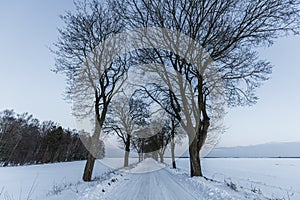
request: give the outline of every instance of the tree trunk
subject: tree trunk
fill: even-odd
[[[129,154],[130,152],[126,150],[125,152],[124,161],[124,167],[128,167],[129,163]]]
[[[155,150],[152,154],[154,160],[158,161],[158,152],[156,151]]]
[[[191,142],[189,147],[190,163],[191,177],[196,176],[203,176],[201,168],[200,157],[200,150],[198,148],[197,142],[197,138],[195,137],[192,142]]]
[[[88,148],[89,152],[83,176],[83,181],[89,182],[90,181],[91,181],[94,164],[96,159],[95,155],[96,157],[98,154],[99,149],[96,149],[99,147],[98,144],[100,140],[100,135],[102,126],[105,120],[105,116],[107,112],[107,106],[104,106],[103,110],[101,114],[101,118],[99,118],[100,114],[99,113],[99,99],[98,99],[95,107],[96,109],[96,113],[95,128],[93,136],[91,138],[89,149]]]
[[[141,152],[138,153],[139,157],[139,161],[140,163],[143,159],[143,153]]]
[[[200,120],[200,126],[195,135],[194,136],[190,135],[189,136],[189,141],[190,147],[189,145],[190,163],[191,177],[196,176],[203,176],[200,160],[200,151],[205,142],[210,124],[210,119],[208,116],[206,109],[207,109],[206,104],[206,96],[203,92],[203,77],[199,75],[198,80],[198,87],[197,85],[198,93],[198,103],[199,111],[202,112],[203,118],[202,123]],[[188,127],[192,127],[191,125]]]
[[[174,135],[172,135],[171,148],[172,163],[172,166],[175,170],[176,168],[175,153],[175,146]]]
[[[160,161],[162,163],[164,163],[164,154],[160,152],[159,151]]]
[[[128,167],[129,163],[129,159],[130,147],[130,138],[131,138],[129,134],[127,137],[127,138],[125,146],[125,152],[124,163],[124,167]]]
[[[89,181],[87,182],[91,181],[93,169],[94,167],[94,165],[96,158],[89,152],[87,160],[84,171],[83,177],[83,181]]]

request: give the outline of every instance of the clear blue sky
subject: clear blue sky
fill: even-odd
[[[58,16],[66,11],[74,8],[71,0],[11,0],[1,2],[0,11],[0,110],[13,109],[18,113],[28,112],[41,120],[52,120],[58,122],[66,127],[77,128],[71,113],[71,104],[66,103],[63,99],[65,84],[64,77],[53,73],[49,70],[54,67],[54,56],[48,49],[57,38],[57,27],[62,25]],[[272,47],[261,50],[261,57],[270,61],[275,65],[272,79],[267,82],[258,90],[259,102],[251,107],[229,109],[225,122],[228,129],[222,137],[219,146],[226,146],[245,145],[269,142],[294,141],[300,141],[300,126],[299,122],[300,108],[300,68],[299,64],[300,54],[300,36],[281,39]]]

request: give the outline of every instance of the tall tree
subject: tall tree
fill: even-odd
[[[163,50],[157,50],[157,46],[153,45],[153,50],[143,54],[143,62],[158,62],[163,66],[159,73],[167,88],[163,88],[158,84],[152,84],[148,92],[154,99],[163,106],[160,95],[169,91],[168,97],[172,103],[172,110],[163,107],[179,121],[188,135],[190,147],[189,146],[191,176],[202,176],[200,161],[200,152],[206,140],[211,122],[211,113],[215,113],[212,108],[217,106],[209,103],[217,92],[214,85],[218,82],[224,86],[222,93],[229,106],[253,105],[257,100],[255,93],[257,87],[267,80],[271,73],[271,63],[259,59],[256,47],[269,46],[279,37],[291,32],[296,34],[299,29],[299,0],[256,0],[252,1],[238,0],[205,0],[201,1],[185,0],[128,0],[123,4],[123,12],[127,13],[124,18],[131,28],[138,28],[155,27],[164,28],[184,34],[202,46],[210,56],[209,61],[214,60],[214,70],[210,71],[208,63],[194,63],[175,52]],[[177,44],[184,46],[189,45],[181,43],[178,37],[167,33],[163,33],[154,37],[148,38],[148,45],[161,41],[166,44]],[[211,80],[210,74],[217,73],[218,80]],[[174,82],[177,88],[179,96],[174,91]],[[169,79],[173,77],[177,77],[172,83]],[[190,84],[190,88],[186,90],[186,84]],[[177,73],[170,73],[171,68]],[[186,95],[189,90],[190,98]],[[197,57],[202,59],[201,54]]]
[[[89,117],[94,118],[94,126],[91,141],[88,145],[89,153],[84,172],[83,181],[91,181],[92,174],[100,139],[100,133],[105,120],[109,105],[113,97],[120,89],[126,77],[127,64],[125,57],[114,57],[114,52],[120,50],[114,44],[115,41],[106,42],[114,35],[123,31],[124,24],[119,15],[113,12],[115,6],[113,2],[101,1],[94,0],[81,2],[75,0],[76,12],[68,12],[61,17],[65,24],[65,28],[59,29],[59,40],[55,45],[57,49],[53,51],[56,55],[56,67],[55,71],[64,73],[67,78],[67,97],[74,102],[75,115],[82,117]],[[91,112],[93,116],[89,116]]]
[[[124,146],[125,155],[124,156],[124,167],[127,167],[129,163],[129,156],[131,144],[131,136],[136,128],[136,125],[133,118],[129,104],[129,98],[124,95],[113,100],[109,109],[109,110],[111,114],[111,120],[107,120],[107,122],[105,126],[105,129],[115,134],[120,138],[122,143]]]
[[[129,156],[131,145],[132,136],[134,138],[139,129],[146,125],[146,121],[149,117],[149,106],[139,95],[138,97],[135,92],[129,97],[125,94],[121,94],[116,97],[112,102],[109,108],[110,116],[110,120],[107,120],[105,127],[108,131],[111,131],[117,135],[120,139],[125,148],[124,163],[124,167],[127,167],[129,163]]]

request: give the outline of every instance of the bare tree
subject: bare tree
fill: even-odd
[[[175,135],[177,139],[177,142],[182,139],[182,133],[180,129],[180,125],[178,121],[176,121],[174,117],[170,115],[165,115],[161,114],[155,118],[151,120],[150,128],[154,129],[155,135],[151,136],[149,139],[154,151],[159,155],[160,161],[160,162],[164,163],[164,155],[168,147],[171,149],[172,163],[173,168],[176,168],[175,157]]]
[[[219,96],[212,95],[221,92],[229,106],[253,105],[257,100],[255,90],[271,75],[271,66],[269,62],[258,59],[256,47],[271,45],[276,38],[291,32],[296,33],[299,29],[299,0],[256,0],[252,1],[238,0],[214,0],[210,1],[174,0],[128,0],[123,6],[123,12],[127,13],[124,18],[132,28],[160,27],[179,32],[184,34],[202,46],[211,57],[207,62],[214,60],[214,70],[210,71],[208,67],[210,63],[196,63],[191,62],[177,53],[158,49],[154,44],[153,49],[142,56],[142,61],[147,63],[155,61],[164,67],[158,71],[167,88],[162,88],[160,84],[153,83],[151,87],[145,88],[150,96],[163,106],[161,96],[169,98],[172,103],[172,109],[164,108],[179,121],[189,136],[189,145],[191,176],[202,176],[200,161],[200,152],[206,140],[211,122],[211,114],[216,106],[211,100]],[[152,44],[162,40],[165,44],[186,45],[190,44],[182,44],[179,39],[169,34],[163,34],[153,38],[148,38],[148,44]],[[223,91],[216,91],[215,86],[219,82],[225,87]],[[209,74],[217,73],[219,79],[211,80]],[[177,73],[169,73],[171,69]],[[197,55],[200,60],[203,55]],[[171,81],[171,77],[177,77]]]
[[[162,128],[157,134],[156,140],[159,147],[158,152],[158,154],[160,158],[160,162],[164,163],[164,155],[167,148],[172,139],[172,134],[171,130],[172,128],[169,120],[164,120],[164,124]]]
[[[113,97],[120,89],[126,77],[127,66],[125,56],[121,57],[115,57],[115,51],[118,51],[118,47],[113,44],[117,41],[112,40],[108,41],[113,35],[123,31],[124,24],[119,15],[113,12],[114,6],[114,2],[100,1],[96,1],[75,1],[76,10],[74,13],[68,12],[61,17],[65,24],[65,28],[59,29],[59,41],[55,44],[56,50],[53,51],[56,55],[56,72],[60,72],[65,74],[67,78],[67,99],[73,100],[75,116],[82,118],[91,118],[94,122],[94,126],[91,141],[87,146],[89,153],[83,176],[83,181],[91,181],[92,174],[100,140],[100,133],[105,120],[109,105]]]
[[[136,125],[132,116],[131,117],[131,112],[129,103],[129,99],[125,96],[120,96],[113,100],[112,102],[109,110],[111,113],[111,120],[106,121],[105,129],[116,134],[121,140],[122,144],[123,144],[125,149],[124,162],[124,167],[127,167],[129,162],[129,157],[131,142],[131,136],[136,127]]]
[[[76,135],[76,130],[66,130],[57,124],[51,121],[41,123],[29,113],[17,114],[12,110],[5,110],[0,113],[0,161],[4,166],[11,165],[18,165],[40,163],[70,161],[84,159],[87,157],[87,150],[83,146],[78,135]]]
[[[144,150],[145,138],[132,137],[131,141],[133,148],[138,154],[139,159],[138,160],[140,163],[144,158]],[[144,129],[140,129],[139,131],[138,129],[138,132],[142,132],[143,130]]]

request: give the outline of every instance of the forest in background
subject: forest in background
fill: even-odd
[[[18,114],[11,110],[5,110],[0,113],[0,166],[8,166],[30,164],[36,164],[82,160],[87,159],[88,152],[80,138],[80,132],[74,129],[73,130],[64,128],[57,123],[52,121],[47,121],[41,122],[30,114],[26,113]],[[101,154],[104,158],[104,145],[102,141]]]

